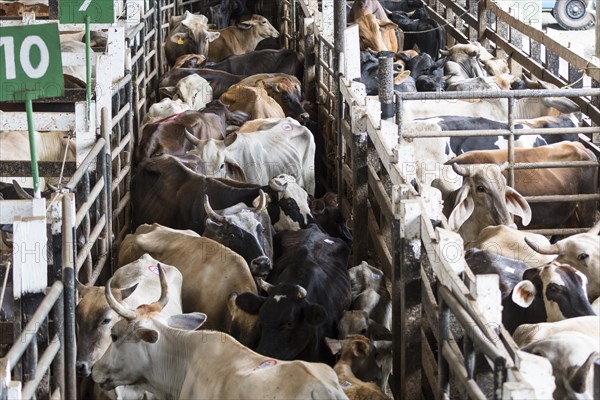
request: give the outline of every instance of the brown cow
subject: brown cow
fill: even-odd
[[[18,16],[22,16],[22,15],[24,11],[24,6],[22,3],[18,2],[1,2],[0,5],[0,16],[11,16],[15,17]]]
[[[525,169],[515,170],[515,189],[524,196],[590,194],[598,193],[598,168],[561,168]],[[588,227],[593,225],[597,202],[593,201],[578,202],[531,203],[532,218],[527,229],[556,228],[565,226]],[[597,157],[580,143],[564,141],[555,144],[533,148],[515,148],[515,163],[586,161],[597,161]],[[454,158],[446,163],[471,164],[501,164],[507,161],[507,150],[488,150],[467,152]]]
[[[231,88],[220,97],[220,100],[228,106],[230,111],[242,111],[248,114],[251,119],[262,118],[284,118],[285,114],[282,108],[273,98],[269,96],[265,89],[261,87],[254,87],[238,84]]]
[[[181,156],[196,146],[186,139],[185,132],[187,130],[197,137],[203,139],[213,138],[218,139],[224,139],[228,125],[242,125],[247,119],[247,114],[229,111],[222,102],[216,100],[209,103],[206,108],[201,111],[190,110],[144,126],[143,134],[137,154],[138,162],[145,158],[160,154],[169,154]]]
[[[397,52],[398,46],[395,30],[398,26],[394,23],[377,19],[373,14],[368,14],[356,19],[356,23],[359,25],[360,49],[366,51],[370,49],[376,52],[387,51]]]
[[[273,98],[282,108],[286,116],[292,117],[303,123],[307,123],[310,117],[301,104],[302,97],[302,93],[300,81],[295,77],[291,75],[277,73],[275,74],[258,74],[247,77],[239,82],[239,86],[248,86],[264,88],[269,96]]]
[[[170,27],[171,29],[164,43],[165,53],[169,65],[174,65],[178,57],[187,54],[199,54],[205,56],[208,51],[209,43],[215,41],[219,36],[219,32],[208,31],[208,21],[206,17],[202,15],[195,15],[186,11],[184,16],[171,17]]]
[[[271,37],[276,38],[280,35],[278,32],[269,22],[265,17],[258,15],[253,15],[251,19],[230,27],[217,31],[220,35],[211,45],[208,51],[208,60],[216,62],[220,61],[232,55],[240,55],[254,50],[260,41]]]

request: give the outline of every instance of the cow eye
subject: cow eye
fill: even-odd
[[[116,342],[118,338],[119,337],[115,334],[111,334],[111,338],[112,342]]]
[[[101,323],[101,325],[105,325],[109,324],[112,320],[111,318],[105,318]]]
[[[581,261],[582,261],[588,258],[589,256],[589,255],[585,253],[582,253],[577,256],[577,259]]]
[[[294,323],[292,322],[288,322],[284,324],[284,328],[287,329],[292,329],[294,327]]]
[[[477,191],[477,192],[481,193],[485,193],[486,191],[485,187],[481,185],[479,185],[479,187],[478,185],[476,189]]]

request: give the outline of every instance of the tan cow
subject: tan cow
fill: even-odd
[[[285,114],[281,106],[273,98],[269,96],[265,89],[261,87],[254,87],[243,85],[235,85],[226,92],[220,97],[221,101],[228,106],[230,111],[243,111],[249,115],[250,119],[263,118],[284,118]]]
[[[161,398],[198,399],[232,399],[236,398],[259,399],[347,399],[332,368],[324,364],[299,361],[282,361],[260,355],[244,346],[225,333],[206,330],[195,332],[206,320],[206,315],[201,313],[182,314],[163,319],[156,314],[165,306],[165,293],[161,294],[159,301],[133,309],[123,304],[107,290],[107,299],[112,308],[126,319],[113,326],[113,344],[96,365],[92,374],[94,380],[106,391],[118,385],[143,382],[147,388]],[[227,276],[221,276],[219,280],[227,280]]]
[[[373,14],[367,14],[355,20],[359,27],[360,45],[361,50],[366,51],[370,49],[376,52],[387,51],[398,52],[398,45],[395,30],[399,26],[394,23],[377,19]]]
[[[553,260],[554,256],[545,256],[534,251],[524,242],[528,240],[536,244],[549,246],[550,242],[547,238],[541,235],[528,232],[520,231],[504,225],[489,226],[481,230],[476,240],[465,244],[465,250],[473,248],[478,248],[489,252],[495,255],[506,257],[524,262],[530,267],[536,267],[547,263]]]
[[[182,298],[183,312],[203,310],[209,317],[208,328],[229,332],[230,319],[227,303],[229,295],[233,292],[242,293],[248,291],[257,292],[253,277],[247,264],[242,257],[228,248],[210,239],[202,237],[190,230],[178,230],[165,227],[158,224],[139,226],[135,233],[127,236],[122,243],[119,253],[119,265],[124,265],[138,258],[144,253],[148,253],[159,262],[176,266],[183,275]]]
[[[221,61],[229,56],[234,55],[244,54],[254,50],[260,41],[269,38],[275,38],[279,37],[279,33],[269,22],[265,17],[258,15],[253,15],[250,20],[241,22],[234,26],[216,31],[221,34],[210,46],[208,50],[208,61],[215,62]]]

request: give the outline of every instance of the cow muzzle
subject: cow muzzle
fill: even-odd
[[[76,364],[76,371],[78,376],[82,377],[86,377],[90,375],[91,373],[91,368],[88,362],[81,361],[77,361]]]
[[[303,125],[310,121],[310,117],[309,113],[308,113],[304,112],[306,113],[302,113],[297,117],[299,118],[299,122]]]
[[[252,260],[250,267],[251,272],[254,277],[259,277],[264,279],[268,276],[272,269],[271,261],[268,257],[264,256],[260,256]]]

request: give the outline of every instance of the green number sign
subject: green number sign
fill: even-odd
[[[59,19],[61,23],[85,23],[86,16],[90,18],[90,23],[115,23],[114,0],[60,0],[59,5]]]
[[[10,27],[0,27],[0,101],[34,99],[38,98],[62,96],[64,92],[64,86],[58,24],[51,23],[49,24],[29,25]]]

